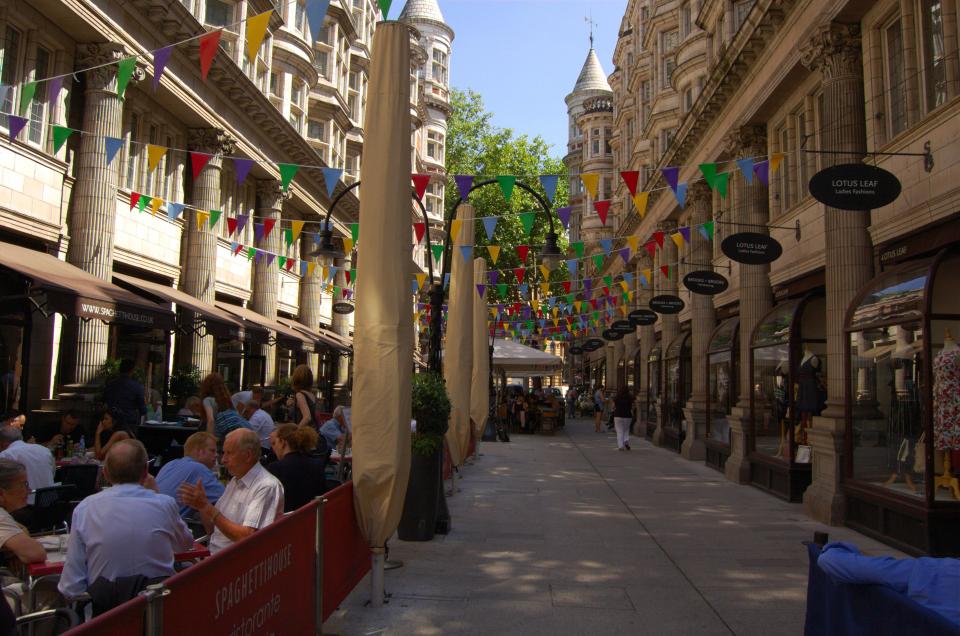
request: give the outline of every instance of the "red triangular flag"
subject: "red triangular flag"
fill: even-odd
[[[351,271],[349,270],[345,270],[344,272],[347,284],[349,285],[351,282]]]
[[[285,270],[290,271],[296,260],[292,258],[288,258],[285,264]]]
[[[521,261],[526,262],[529,250],[529,246],[525,245],[516,245],[516,251]]]
[[[130,211],[137,205],[141,196],[139,192],[131,192],[130,199]]]
[[[662,273],[665,278],[669,278],[670,267],[669,265],[665,265],[660,267],[660,269]]]
[[[519,267],[513,270],[516,277],[518,283],[522,284],[525,271],[525,268]]]
[[[419,244],[422,240],[425,234],[426,228],[425,223],[414,223],[415,234],[416,238],[416,242]]]
[[[268,237],[275,225],[276,221],[275,219],[265,219],[263,223],[264,230],[263,235],[264,239]]]
[[[571,281],[567,280],[569,281],[563,281],[562,284],[564,288],[566,293],[569,294],[571,291]]]
[[[654,241],[650,241],[644,244],[644,246],[649,254],[651,259],[655,257],[656,249],[656,244]]]
[[[431,176],[428,174],[413,174],[412,177],[418,199],[422,200],[430,181]]]
[[[605,286],[602,289],[602,294],[605,296],[609,296],[609,288]]]
[[[594,202],[594,206],[600,218],[603,225],[605,226],[611,202],[608,200],[603,201],[598,201]]]
[[[214,58],[217,52],[222,33],[221,29],[209,32],[199,38],[199,51],[201,74],[203,79],[206,80]]]
[[[589,300],[594,309],[596,310],[598,306],[597,304],[597,300],[598,299],[594,298]]]
[[[212,155],[198,152],[190,152],[193,178],[197,179],[200,173],[212,157]]]
[[[665,234],[661,231],[657,231],[653,233],[653,236],[660,248],[662,249],[664,245],[664,240]]]
[[[233,235],[236,230],[237,226],[237,219],[234,217],[227,217],[228,235]]]
[[[236,256],[240,251],[244,249],[244,246],[241,244],[237,244],[234,250],[233,255]]]
[[[636,190],[638,182],[639,172],[637,171],[624,171],[619,173],[627,186],[632,196],[636,196]]]

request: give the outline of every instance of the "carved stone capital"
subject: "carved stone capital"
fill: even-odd
[[[862,75],[862,45],[860,25],[831,22],[819,26],[815,33],[801,49],[801,63],[810,70],[819,70],[825,79],[834,79],[847,76],[858,77]]]
[[[708,212],[712,201],[712,191],[705,181],[699,180],[692,183],[688,186],[687,201],[687,206],[707,207]],[[696,210],[693,212],[696,214]]]
[[[91,69],[85,71],[88,89],[99,90],[116,90],[117,67],[113,64],[131,55],[120,44],[112,42],[89,42],[77,44],[75,62],[77,70]],[[134,84],[146,78],[145,66],[138,62],[128,84],[127,89]]]
[[[677,222],[673,220],[666,220],[657,223],[657,230],[664,232],[675,232],[677,227]]]
[[[290,193],[283,190],[281,182],[273,179],[256,180],[256,194],[259,202],[258,209],[282,210],[282,202],[290,197]]]
[[[188,136],[187,140],[189,149],[214,155],[221,155],[230,154],[235,151],[236,140],[228,133],[222,129],[214,128],[194,128],[188,130]]]
[[[744,125],[730,131],[725,139],[726,150],[730,155],[739,158],[767,155],[767,136],[765,127],[757,125]]]

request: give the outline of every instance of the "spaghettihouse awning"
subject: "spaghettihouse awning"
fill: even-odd
[[[217,301],[216,306],[248,322],[274,333],[278,343],[282,346],[310,352],[314,352],[314,341],[306,335],[276,320],[270,319],[250,309]]]
[[[337,334],[321,328],[314,329],[295,321],[282,318],[278,318],[278,322],[305,335],[320,345],[339,351],[351,351],[350,343]]]
[[[173,331],[176,327],[175,315],[169,308],[159,305],[107,281],[103,280],[51,255],[9,243],[0,243],[0,266],[23,276],[29,283],[29,295],[34,298],[42,310],[85,319],[95,319],[107,322]]]

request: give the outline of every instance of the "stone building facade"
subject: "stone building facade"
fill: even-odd
[[[0,4],[0,83],[6,88],[0,110],[0,241],[54,256],[103,281],[118,284],[177,313],[177,331],[126,324],[121,320],[88,320],[43,309],[44,298],[18,301],[32,294],[29,280],[3,267],[4,296],[19,300],[4,307],[0,321],[4,409],[34,410],[69,385],[89,383],[107,358],[134,358],[150,389],[164,392],[169,374],[180,365],[194,364],[202,374],[219,370],[232,389],[262,383],[272,386],[288,376],[296,364],[309,363],[326,397],[348,388],[350,315],[334,313],[327,283],[346,288],[351,256],[333,261],[315,258],[315,239],[332,203],[320,167],[343,169],[334,197],[359,178],[372,37],[380,14],[376,0],[332,0],[319,33],[312,33],[305,0],[277,3],[266,0],[142,0],[101,3],[89,12],[66,2],[9,0]],[[444,23],[434,0],[410,0],[400,16],[410,24],[413,55],[411,114],[415,151],[411,172],[441,171],[452,32]],[[200,74],[198,40],[174,46],[161,77],[154,77],[153,50],[221,28],[220,44],[206,79]],[[349,237],[359,214],[358,190],[351,190],[330,214],[335,235]],[[255,61],[245,55],[247,18],[273,10]],[[117,62],[132,55],[140,56],[121,100],[118,96]],[[302,165],[289,188],[283,189],[277,163]],[[80,131],[55,150],[53,126],[68,126]],[[163,202],[142,212],[129,203],[135,192]],[[23,131],[11,141],[9,115],[20,113],[29,120]],[[255,246],[271,255],[249,259],[235,253],[235,245]],[[443,189],[432,188],[427,207],[436,214],[443,209]],[[148,169],[148,144],[168,148],[153,170]],[[212,156],[194,178],[190,151]],[[57,92],[48,96],[46,78],[70,73]],[[30,81],[38,81],[36,94],[23,113],[19,108]],[[112,161],[106,160],[106,137],[122,140]],[[247,216],[250,222],[234,233],[228,229],[226,219]],[[198,212],[220,210],[222,217],[212,228]],[[302,235],[290,242],[282,232],[302,221]],[[180,292],[201,303],[195,308],[170,300]],[[275,230],[261,240],[256,225],[275,221]],[[242,179],[235,158],[253,161],[248,175]],[[212,336],[217,321],[234,329],[229,335]],[[184,204],[182,216],[168,215],[170,202]],[[340,271],[325,282],[319,273],[332,265]],[[441,66],[427,64],[436,51],[443,51]],[[440,130],[440,149],[427,143]],[[419,248],[413,259],[423,264],[425,248]],[[297,267],[277,267],[292,258]]]
[[[639,171],[639,190],[650,191],[646,214],[640,215],[622,179],[613,178],[611,218],[616,239],[639,235],[641,244],[656,233],[691,227],[693,237],[678,248],[669,238],[653,257],[642,247],[625,268],[620,258],[607,259],[604,274],[634,274],[635,307],[646,307],[651,295],[678,294],[686,304],[678,316],[661,315],[654,326],[638,327],[632,361],[640,430],[692,460],[705,460],[732,480],[755,485],[802,504],[807,514],[826,523],[847,523],[914,552],[957,553],[937,532],[955,512],[951,496],[933,485],[917,485],[934,473],[950,481],[950,464],[933,415],[918,405],[907,417],[907,407],[929,398],[939,379],[931,364],[951,341],[955,306],[935,277],[953,270],[952,251],[960,237],[957,115],[960,111],[957,6],[954,0],[887,0],[873,3],[749,0],[629,1],[618,34],[610,83],[613,99],[612,172]],[[891,204],[863,212],[834,209],[812,197],[808,184],[814,174],[831,166],[865,162],[895,175],[903,190]],[[897,311],[873,308],[871,288],[904,268],[931,266],[925,300],[930,319],[916,327],[884,325],[857,333],[854,327],[867,306],[893,321]],[[744,230],[769,235],[782,245],[783,255],[768,264],[739,264],[721,251],[721,240]],[[707,269],[723,274],[730,286],[715,296],[691,294],[681,283],[687,273]],[[736,160],[780,161],[766,185],[741,173]],[[730,175],[727,196],[705,185],[699,165],[713,162]],[[584,375],[612,365],[603,349],[575,361]],[[662,168],[679,167],[679,182],[689,184],[683,207],[662,176]],[[813,377],[822,403],[806,408],[800,395]],[[696,229],[711,220],[715,234],[711,242]],[[614,365],[632,354],[614,347]],[[641,274],[654,273],[648,286]]]

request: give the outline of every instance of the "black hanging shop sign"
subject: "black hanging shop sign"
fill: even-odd
[[[727,237],[721,244],[721,250],[726,256],[739,263],[751,265],[769,264],[777,260],[782,254],[783,249],[779,242],[773,238],[763,234],[752,232],[741,232]]]
[[[655,324],[657,320],[657,315],[655,312],[645,309],[639,309],[632,311],[628,314],[628,318],[634,326],[647,326]]]
[[[343,302],[338,302],[333,305],[333,309],[334,313],[343,315],[353,313],[354,307],[351,303]]]
[[[833,165],[820,171],[812,177],[809,183],[809,191],[814,198],[828,206],[841,210],[858,211],[872,210],[889,204],[897,199],[901,191],[901,184],[895,175],[881,168],[861,163]]]
[[[649,305],[652,310],[661,314],[676,314],[683,310],[685,303],[681,298],[671,295],[662,295],[654,297],[650,302]]]
[[[713,295],[721,293],[727,289],[729,284],[726,278],[722,275],[716,272],[708,270],[701,270],[688,273],[683,280],[684,286],[693,293],[704,295]]]
[[[603,341],[597,338],[591,338],[586,341],[583,347],[585,351],[592,351],[598,349],[604,345]]]
[[[572,355],[580,355],[584,353],[584,351],[582,347],[578,346],[574,346],[570,348],[569,353]]]
[[[606,329],[602,334],[604,339],[608,341],[617,341],[623,338],[624,334],[620,332],[613,329]]]
[[[629,320],[616,320],[611,325],[611,329],[617,331],[626,335],[635,332],[635,327],[631,324]]]

